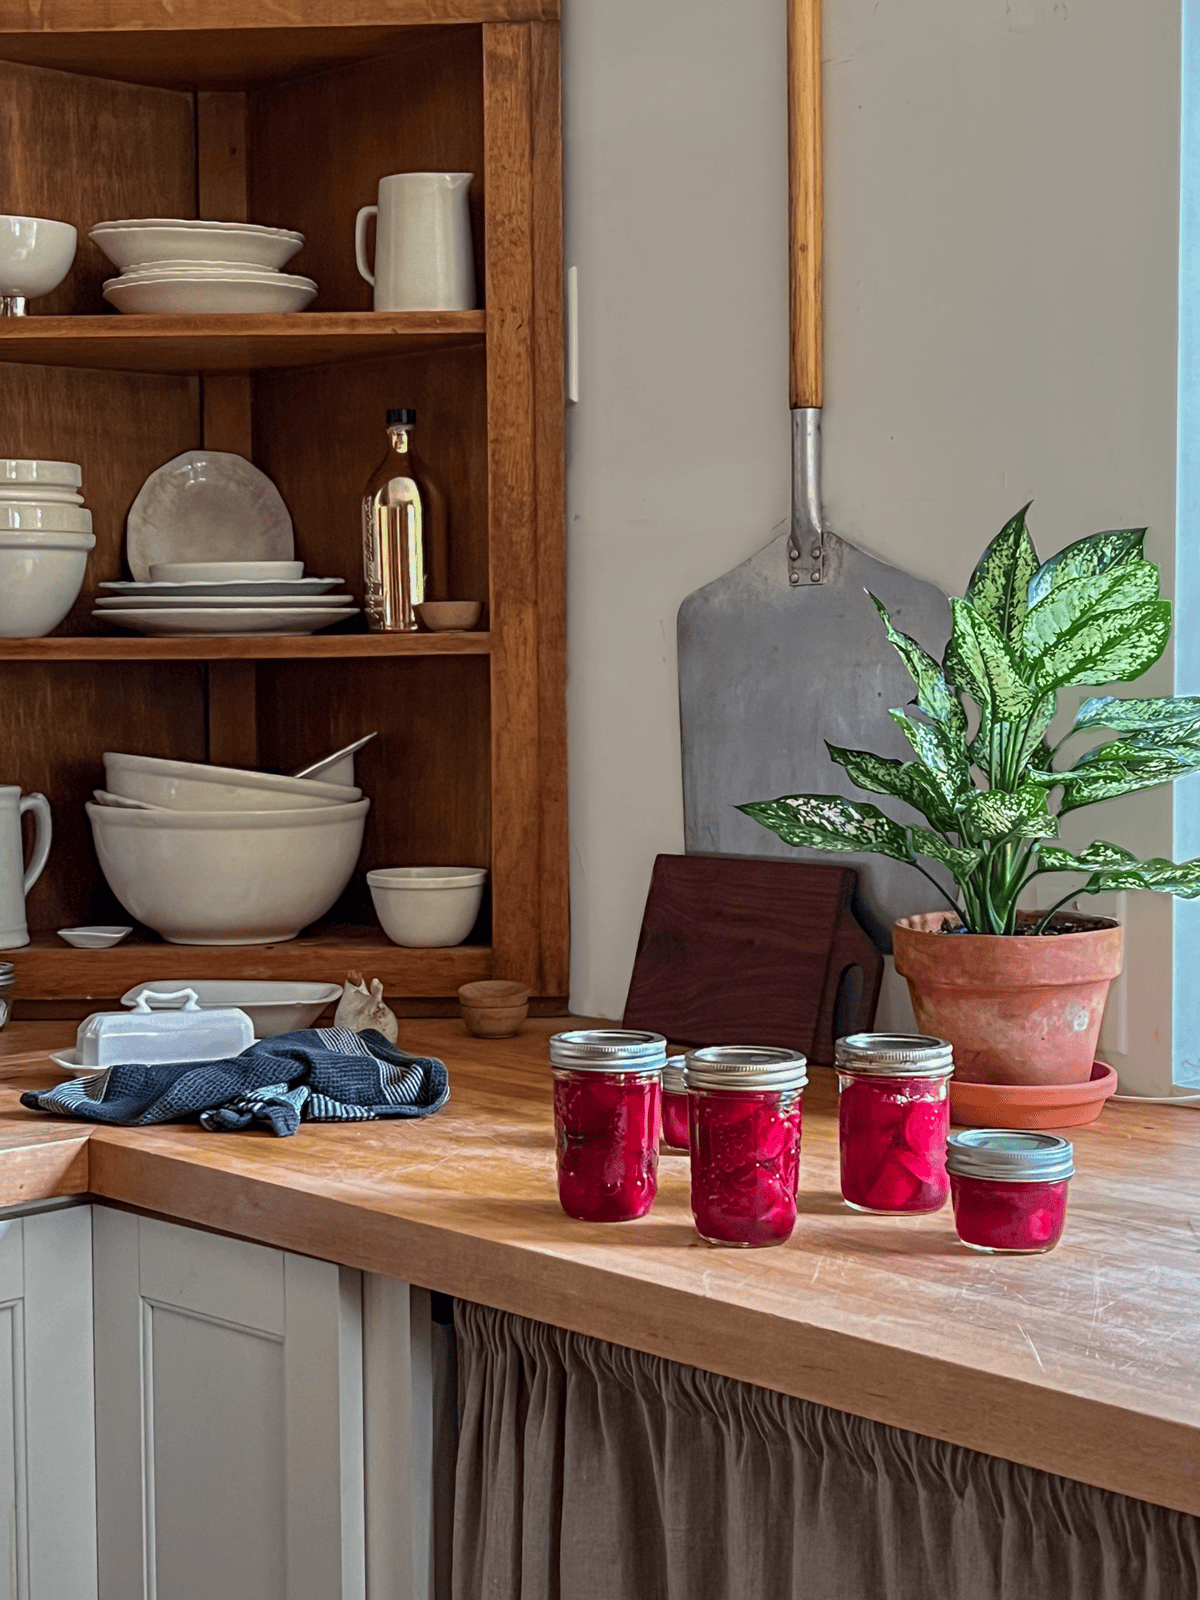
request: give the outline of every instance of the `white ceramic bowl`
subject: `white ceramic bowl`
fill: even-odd
[[[82,482],[82,472],[79,464],[34,458],[0,458],[0,492],[20,491],[20,498],[45,498],[44,490],[52,490],[56,493],[70,493],[78,490]]]
[[[296,581],[302,578],[304,566],[303,561],[253,561],[163,563],[151,564],[149,570],[151,582],[160,583]]]
[[[86,569],[88,553],[95,545],[95,536],[89,533],[18,531],[0,531],[0,638],[32,638],[46,636],[67,615],[80,592]]]
[[[98,788],[93,791],[93,797],[98,804],[118,807],[123,809],[142,810],[160,810],[169,808],[154,806],[147,802],[115,794],[103,789]]]
[[[123,753],[104,752],[105,786],[110,793],[176,811],[234,812],[243,811],[278,811],[325,808],[361,801],[360,788],[303,780],[274,774]]]
[[[132,264],[121,271],[120,278],[123,283],[147,276],[176,276],[193,277],[248,276],[274,278],[278,269],[246,263],[191,258]]]
[[[133,1007],[144,990],[168,987],[193,989],[201,1010],[237,1007],[250,1017],[256,1038],[266,1038],[313,1026],[323,1010],[342,996],[342,987],[335,983],[172,979],[169,984],[150,982],[138,984],[121,996],[121,1004]]]
[[[60,221],[8,214],[0,216],[0,295],[34,298],[48,293],[59,285],[70,271],[76,253],[77,231],[74,226]]]
[[[92,512],[84,507],[61,503],[0,499],[0,530],[19,530],[86,533],[92,533]]]
[[[88,235],[120,270],[163,262],[185,260],[235,264],[272,269],[281,268],[302,246],[305,235],[293,231],[246,224],[232,224],[180,219],[134,219],[99,223]]]
[[[364,799],[355,804],[304,810],[241,812],[135,811],[86,803],[101,871],[119,901],[131,915],[173,943],[208,945],[266,944],[289,940],[329,910],[354,874],[370,802]]]
[[[353,785],[355,781],[355,754],[378,735],[373,731],[340,750],[329,755],[316,762],[296,770],[292,773],[293,777],[345,785]]]
[[[469,934],[478,915],[487,871],[479,868],[443,867],[398,867],[369,871],[367,881],[377,916],[388,938],[399,945],[417,948],[443,947],[460,944]]]
[[[204,279],[190,277],[148,276],[128,281],[122,278],[108,280],[103,287],[103,296],[122,313],[155,315],[250,314],[301,312],[313,299],[317,291],[315,283],[308,279],[276,274],[269,277],[236,277]]]

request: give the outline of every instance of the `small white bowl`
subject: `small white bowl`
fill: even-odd
[[[6,498],[0,500],[0,530],[92,533],[92,512],[81,505],[77,506],[60,502],[47,501],[43,503],[30,499],[20,501]]]
[[[281,561],[192,562],[151,564],[149,570],[151,582],[158,583],[296,581],[303,577],[304,563],[300,561]]]
[[[377,916],[389,940],[404,947],[428,948],[458,945],[469,935],[478,915],[487,871],[479,868],[425,866],[378,869],[367,872],[367,881]]]
[[[48,489],[65,492],[78,490],[82,482],[82,470],[79,464],[62,461],[33,458],[0,458],[0,489],[7,491],[16,489],[29,490],[22,498],[39,497]]]
[[[132,932],[132,926],[91,926],[58,930],[58,936],[73,947],[81,949],[103,949],[112,947],[119,943]]]
[[[0,530],[0,638],[37,638],[50,633],[68,613],[82,589],[89,551],[96,543],[92,533],[17,531]]]
[[[57,220],[5,214],[0,216],[0,297],[35,298],[51,292],[64,280],[71,268],[76,253],[77,231],[74,226]],[[17,314],[23,314],[23,308],[18,308]]]

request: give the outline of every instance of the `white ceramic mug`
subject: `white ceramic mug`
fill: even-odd
[[[468,197],[471,173],[414,172],[389,175],[379,182],[378,205],[361,207],[356,218],[355,246],[358,271],[373,286],[375,311],[431,310],[471,310],[477,305]],[[366,226],[370,216],[376,216],[375,267],[372,272],[366,260]]]
[[[42,794],[33,794],[23,797],[17,785],[0,785],[0,950],[17,948],[29,944],[29,935],[25,920],[25,898],[45,867],[50,848],[52,829],[49,803]],[[32,810],[36,823],[35,842],[28,869],[24,862],[21,815]]]

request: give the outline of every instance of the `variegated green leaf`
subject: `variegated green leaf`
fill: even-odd
[[[1138,889],[1169,893],[1177,898],[1191,899],[1200,897],[1200,858],[1177,864],[1163,858],[1154,858],[1140,864],[1104,870],[1094,873],[1079,892],[1090,895],[1132,889]]]
[[[1033,667],[1034,680],[1040,690],[1132,680],[1147,670],[1163,653],[1169,636],[1171,609],[1168,601],[1150,600],[1098,615],[1084,614],[1040,654]]]
[[[1061,641],[1091,629],[1102,614],[1124,610],[1140,602],[1157,600],[1159,596],[1159,569],[1153,563],[1137,560],[1095,577],[1073,579],[1057,586],[1026,615],[1019,647],[1025,662],[1035,669],[1044,655]]]
[[[1187,766],[1200,765],[1200,724],[1182,724],[1177,726],[1143,731],[1090,749],[1080,756],[1071,770],[1089,769],[1099,764],[1117,763],[1132,767],[1159,760],[1173,760]]]
[[[1134,765],[1107,762],[1085,767],[1077,767],[1054,775],[1054,783],[1063,785],[1063,795],[1059,810],[1060,817],[1088,805],[1173,781],[1193,770],[1193,766],[1159,758]]]
[[[974,848],[952,845],[928,829],[915,826],[909,830],[912,846],[915,853],[923,855],[938,862],[948,868],[957,882],[965,880],[983,858],[983,851]]]
[[[965,826],[963,832],[992,841],[1011,837],[1026,838],[1054,837],[1058,832],[1057,819],[1048,811],[1046,790],[1035,783],[1025,783],[1017,791],[1010,793],[995,789],[985,792],[978,792],[967,798],[960,809]]]
[[[1147,730],[1200,720],[1200,697],[1190,696],[1138,699],[1104,696],[1085,700],[1078,709],[1072,731],[1080,731],[1093,728],[1106,728],[1115,732]]]
[[[1076,853],[1054,846],[1042,846],[1038,853],[1038,866],[1040,871],[1076,871],[1091,872],[1099,868],[1121,867],[1137,862],[1137,858],[1132,852],[1105,841],[1098,841],[1091,844],[1083,851]]]
[[[848,800],[839,796],[801,794],[781,797],[775,800],[742,804],[737,808],[775,833],[789,845],[836,851],[884,854],[902,860],[911,860],[906,829],[872,805]]]
[[[960,734],[955,734],[938,724],[917,722],[901,711],[893,709],[888,714],[905,734],[933,784],[948,806],[953,808],[972,788],[965,744]]]
[[[889,641],[899,654],[917,687],[917,705],[933,720],[959,733],[965,733],[966,717],[959,699],[947,683],[940,666],[916,641],[894,628],[887,609],[879,599],[868,591],[869,597],[883,620]]]
[[[1052,764],[1053,752],[1044,736],[1054,718],[1057,708],[1057,694],[1050,690],[1035,706],[1023,740],[1018,762],[1019,770],[1030,767],[1041,770],[1049,770]]]
[[[1039,561],[1025,522],[1028,503],[1005,526],[986,548],[972,575],[965,596],[966,601],[992,624],[1000,635],[1015,645],[1020,637],[1022,624],[1028,608],[1028,588],[1039,569]]]
[[[832,760],[843,766],[854,783],[862,789],[899,798],[919,811],[936,827],[945,830],[955,828],[953,812],[922,766],[915,762],[904,762],[866,752],[837,747],[826,742]]]
[[[1142,558],[1146,528],[1106,531],[1089,536],[1066,547],[1044,563],[1031,582],[1028,599],[1031,608],[1061,583],[1078,578],[1095,576],[1128,561]]]
[[[1038,697],[1033,687],[1024,681],[1017,660],[1006,639],[965,601],[952,599],[952,631],[944,663],[947,677],[952,684],[970,694],[980,707],[988,710],[993,720],[1026,717]]]

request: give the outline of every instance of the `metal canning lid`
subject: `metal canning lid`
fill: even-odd
[[[0,988],[11,987],[15,981],[15,969],[13,963],[5,961],[0,961]]]
[[[835,1064],[839,1069],[891,1077],[918,1076],[941,1077],[953,1073],[952,1047],[948,1041],[931,1036],[875,1033],[861,1033],[840,1038],[835,1044]]]
[[[685,1057],[681,1056],[675,1056],[668,1059],[662,1070],[662,1087],[664,1093],[681,1094],[686,1093],[686,1085],[684,1068]]]
[[[649,1074],[659,1073],[666,1059],[666,1041],[664,1036],[650,1032],[615,1029],[595,1029],[566,1032],[552,1036],[548,1044],[551,1065],[586,1071],[635,1072]]]
[[[1074,1175],[1073,1146],[1069,1140],[1049,1133],[988,1129],[969,1129],[950,1135],[947,1144],[947,1167],[952,1174],[996,1181],[1043,1182],[1061,1181]]]
[[[798,1051],[777,1047],[724,1045],[701,1048],[687,1053],[684,1076],[687,1087],[730,1091],[759,1090],[802,1090],[807,1082],[806,1057]]]

